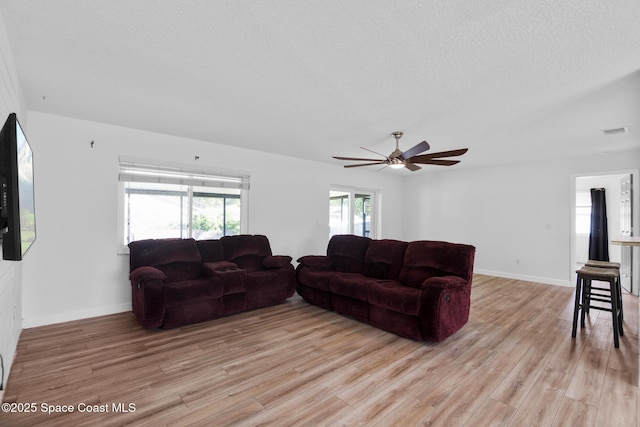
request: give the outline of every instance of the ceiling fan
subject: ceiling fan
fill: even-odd
[[[391,154],[387,156],[361,146],[361,148],[383,157],[385,159],[377,159],[344,157],[334,156],[332,157],[339,160],[356,161],[364,161],[369,163],[343,165],[347,168],[376,165],[382,165],[397,169],[405,167],[411,171],[416,171],[422,168],[416,164],[427,164],[445,166],[451,166],[461,162],[458,160],[449,160],[441,158],[459,156],[465,154],[468,150],[467,148],[427,154],[419,154],[429,150],[430,146],[425,140],[415,146],[403,152],[399,148],[399,139],[403,136],[403,132],[398,131],[391,134],[396,139],[396,148]]]

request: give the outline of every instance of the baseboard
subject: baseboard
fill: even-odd
[[[492,276],[525,281],[554,285],[568,287],[572,287],[571,280],[563,280],[551,278],[518,274],[494,271],[479,269],[474,269],[474,273]]]
[[[54,315],[28,318],[24,318],[22,325],[24,329],[53,324],[77,320],[106,315],[130,311],[133,309],[130,302],[106,307],[99,307],[90,309],[71,312],[60,313]]]

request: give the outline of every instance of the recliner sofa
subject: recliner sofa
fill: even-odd
[[[295,293],[295,271],[290,256],[273,256],[267,237],[262,235],[224,236],[218,240],[170,239],[150,239],[130,242],[130,277],[132,293],[132,308],[143,328],[172,328],[209,320],[236,313],[282,303]]]
[[[386,239],[378,240],[352,235],[337,235],[330,238],[326,256],[304,256],[298,259],[297,276],[297,291],[308,303],[349,316],[395,334],[416,340],[442,341],[460,329],[468,322],[475,247],[469,245],[427,240],[408,242]]]

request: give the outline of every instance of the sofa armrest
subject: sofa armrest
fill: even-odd
[[[130,273],[129,277],[131,281],[132,297],[132,309],[142,326],[146,329],[151,329],[161,327],[164,319],[165,311],[162,295],[162,291],[166,275],[160,270],[156,268],[148,266],[143,266],[135,269]]]
[[[468,285],[467,281],[460,277],[456,276],[436,276],[425,280],[422,284],[421,288],[424,289],[428,287],[444,289],[462,288]]]
[[[303,256],[296,261],[305,266],[309,267],[330,268],[332,264],[331,258],[327,256],[317,255],[310,255],[306,256]]]
[[[154,267],[148,266],[144,266],[137,268],[131,272],[129,277],[132,283],[138,285],[145,282],[153,280],[162,280],[166,279],[166,275],[160,270]]]
[[[275,268],[281,268],[291,264],[292,257],[284,255],[271,255],[263,258],[262,263],[263,267],[268,269]]]
[[[209,276],[214,276],[219,272],[231,270],[237,270],[238,268],[237,264],[229,261],[217,261],[215,262],[207,262],[203,263],[202,268],[203,273]]]

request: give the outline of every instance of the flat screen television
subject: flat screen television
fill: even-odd
[[[2,227],[2,251],[3,259],[8,260],[20,261],[35,241],[36,235],[33,154],[31,148],[26,138],[15,113],[11,112],[0,132],[0,227]]]

